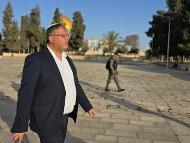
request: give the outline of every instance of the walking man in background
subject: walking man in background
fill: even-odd
[[[114,56],[113,54],[108,60],[106,64],[106,68],[108,71],[108,78],[107,83],[105,89],[105,91],[109,91],[109,84],[110,84],[112,79],[114,79],[114,80],[116,84],[118,89],[118,92],[121,92],[125,90],[126,89],[122,89],[119,83],[117,68],[118,66],[117,56],[114,52]]]

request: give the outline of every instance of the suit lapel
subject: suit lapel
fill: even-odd
[[[65,89],[64,85],[61,75],[61,74],[54,59],[50,52],[49,52],[48,48],[44,48],[44,50],[43,51],[51,66],[54,71],[56,76],[58,80],[62,85]]]
[[[71,59],[69,59],[71,58],[67,56],[66,58],[70,66],[73,73],[75,84],[77,84],[77,76],[75,67]]]

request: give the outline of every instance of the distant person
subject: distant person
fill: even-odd
[[[115,54],[111,56],[108,60],[106,64],[106,68],[108,71],[108,78],[107,83],[105,89],[105,91],[109,91],[109,84],[110,84],[112,79],[114,79],[115,82],[117,86],[118,90],[118,92],[121,92],[125,90],[126,89],[121,88],[120,83],[119,85],[118,73],[117,69],[118,65],[117,55]]]
[[[64,143],[64,139],[65,140],[68,122],[68,117],[71,117],[76,122],[77,115],[78,109],[78,104],[80,104],[84,111],[88,113],[91,117],[95,118],[96,112],[87,98],[83,90],[78,81],[77,72],[72,60],[65,52],[68,48],[69,36],[67,31],[63,24],[53,24],[46,30],[47,42],[47,47],[41,51],[37,53],[32,54],[26,57],[24,66],[23,71],[21,86],[18,93],[18,98],[16,115],[15,120],[13,126],[11,130],[13,140],[18,143],[23,143],[23,139],[25,134],[28,130],[28,123],[30,119],[29,125],[31,130],[35,132],[39,135],[40,141],[42,143]]]

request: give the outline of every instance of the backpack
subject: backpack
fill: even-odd
[[[105,67],[106,67],[107,70],[111,70],[110,67],[110,60],[108,60]]]

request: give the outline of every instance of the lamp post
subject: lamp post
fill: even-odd
[[[167,62],[166,67],[168,70],[169,66],[169,57],[170,43],[170,30],[171,20],[169,16],[168,29],[168,38],[167,51]]]
[[[154,34],[153,32],[152,39],[152,48],[153,50],[154,42]]]
[[[171,19],[169,15],[168,22],[168,33],[167,46],[167,56],[166,67],[168,70],[169,66],[169,58],[170,44],[170,38],[171,24]],[[165,17],[167,16],[162,16]]]

